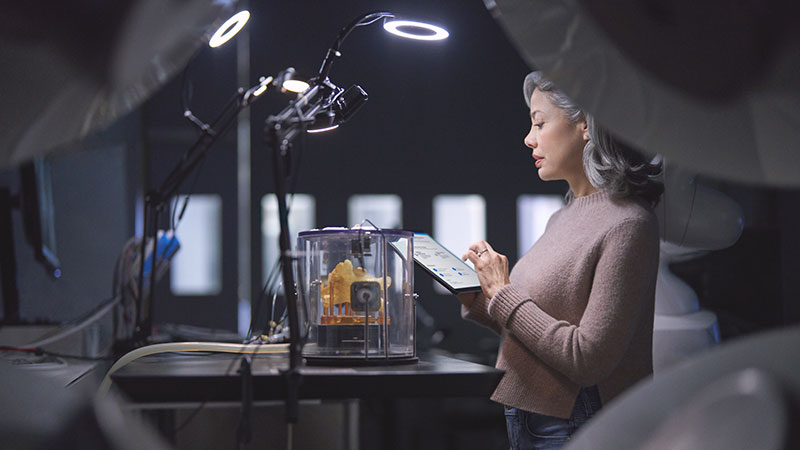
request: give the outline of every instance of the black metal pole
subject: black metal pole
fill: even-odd
[[[9,189],[5,188],[0,188],[0,243],[1,241],[0,252],[0,284],[2,284],[2,296],[4,312],[3,322],[8,323],[12,323],[19,320],[19,311],[20,307],[16,271],[17,271],[14,247],[12,213],[13,203]]]
[[[133,342],[126,346],[134,347],[136,342],[141,339],[149,337],[149,330],[143,330],[142,318],[144,315],[144,269],[146,253],[147,238],[149,235],[149,227],[150,211],[151,207],[149,193],[144,196],[142,239],[140,246],[140,260],[138,278],[138,304],[136,309],[136,313],[134,334],[132,338]]]
[[[273,150],[273,165],[275,185],[275,191],[277,199],[280,230],[279,243],[284,293],[286,299],[290,332],[290,342],[289,369],[283,374],[286,378],[287,386],[286,419],[288,423],[296,423],[299,415],[299,400],[298,391],[301,380],[299,369],[301,362],[301,339],[299,331],[299,323],[297,301],[293,271],[293,258],[289,236],[288,215],[286,199],[287,171],[290,143],[282,134],[281,125],[277,123],[269,123],[267,127],[267,139]]]
[[[138,288],[138,304],[135,330],[131,342],[123,344],[127,350],[146,344],[152,330],[152,321],[151,316],[154,291],[153,287],[155,279],[153,275],[155,264],[155,256],[157,248],[157,231],[159,216],[158,211],[159,207],[154,193],[150,192],[145,195],[144,200],[143,217],[142,240],[140,246],[140,258]],[[145,272],[148,238],[153,237],[151,270],[149,284],[146,289],[145,280]]]
[[[242,355],[240,367],[238,371],[241,379],[241,393],[242,401],[239,426],[237,432],[237,449],[245,449],[252,439],[252,431],[251,426],[253,399],[253,390],[251,361],[249,355]]]
[[[145,319],[143,323],[143,327],[147,334],[146,336],[150,336],[152,329],[152,322],[154,299],[155,294],[156,274],[158,234],[160,215],[162,206],[161,199],[158,199],[152,215],[152,230],[151,234],[152,240],[152,252],[151,257],[149,291],[147,297],[145,297],[144,309],[146,313]]]

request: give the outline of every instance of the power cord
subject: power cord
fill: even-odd
[[[65,322],[65,324],[75,323],[76,324],[67,328],[61,327],[41,337],[37,340],[21,346],[4,345],[0,344],[0,347],[9,348],[35,349],[56,342],[80,331],[86,328],[99,320],[104,316],[119,302],[120,298],[117,296],[103,300],[101,304],[92,309],[90,312],[80,318]]]

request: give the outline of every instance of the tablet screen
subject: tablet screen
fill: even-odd
[[[454,293],[458,293],[480,291],[480,283],[476,272],[458,257],[436,241],[429,235],[425,233],[414,233],[414,261],[423,268],[449,290]]]

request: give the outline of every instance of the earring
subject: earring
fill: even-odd
[[[585,140],[589,140],[590,138],[589,134],[587,133],[586,132],[583,136],[583,137]]]

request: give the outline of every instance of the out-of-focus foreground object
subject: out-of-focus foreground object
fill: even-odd
[[[714,312],[701,308],[696,292],[685,282],[670,272],[670,263],[689,260],[715,250],[720,250],[734,245],[741,235],[743,228],[743,212],[741,206],[722,193],[698,182],[694,173],[660,158],[663,163],[664,195],[656,208],[661,236],[659,269],[656,290],[653,342],[653,367],[656,375],[662,370],[716,345],[720,340],[717,317]]]
[[[110,2],[87,0],[60,2],[35,0],[4,2],[0,8],[0,61],[4,62],[0,76],[0,167],[16,164],[54,151],[108,125],[136,107],[184,66],[192,55],[233,12],[234,0],[199,1],[163,0],[125,0]]]
[[[0,401],[5,407],[0,409],[0,438],[3,448],[26,450],[57,448],[63,449],[104,450],[129,450],[146,448],[156,450],[166,450],[170,448],[150,427],[123,410],[115,396],[97,395],[91,396],[79,390],[65,388],[54,379],[43,376],[33,368],[27,370],[2,361],[0,365],[0,382],[4,388],[0,392]]]
[[[542,71],[580,105],[621,138],[649,153],[658,153],[693,172],[743,182],[785,186],[800,186],[800,52],[800,28],[792,23],[800,11],[799,3],[780,0],[758,2],[690,1],[651,1],[621,0],[612,5],[598,0],[483,0],[529,65]]]
[[[738,450],[752,449],[779,450],[798,448],[800,441],[796,425],[800,419],[800,360],[796,357],[800,349],[800,327],[793,327],[745,338],[709,351],[680,365],[657,375],[655,379],[640,383],[613,401],[576,434],[565,448],[571,450],[606,448],[621,449],[683,449],[690,448]]]

